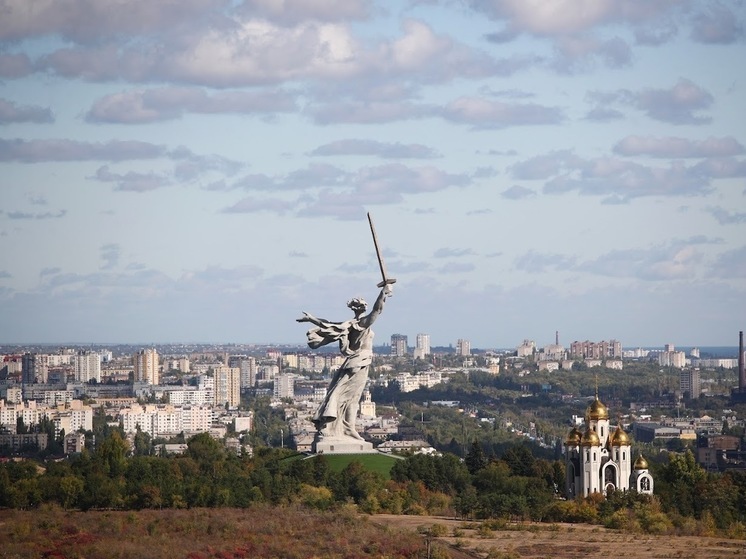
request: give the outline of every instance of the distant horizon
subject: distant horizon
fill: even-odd
[[[0,342],[0,348],[17,347],[21,348],[36,347],[64,348],[71,347],[94,347],[105,349],[112,347],[128,346],[139,347],[174,346],[211,346],[215,347],[232,346],[251,346],[261,348],[302,348],[306,346],[305,342],[291,343],[267,342],[130,342],[30,342],[26,343],[16,342]],[[738,343],[731,345],[709,345],[673,344],[676,351],[683,351],[688,352],[695,348],[705,353],[717,355],[719,357],[728,358],[724,353],[732,351],[734,359],[738,357]],[[622,344],[623,351],[632,349],[655,350],[663,349],[669,342],[657,345],[650,345]],[[472,345],[472,351],[511,351],[516,349],[519,344],[513,346],[493,346],[485,347]],[[455,348],[455,344],[431,344],[431,349],[448,348]],[[336,352],[336,346],[314,350],[314,352]],[[390,347],[391,343],[374,344],[374,348]],[[536,344],[539,349],[547,344]],[[408,348],[416,347],[408,344]]]

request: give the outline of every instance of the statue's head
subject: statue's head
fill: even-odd
[[[354,312],[356,316],[358,316],[365,312],[367,308],[367,304],[365,300],[361,298],[354,298],[347,302],[347,306]]]

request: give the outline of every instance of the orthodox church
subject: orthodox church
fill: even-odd
[[[625,491],[633,489],[640,493],[653,494],[653,479],[648,470],[648,463],[643,456],[639,455],[633,464],[632,458],[631,441],[627,433],[619,426],[611,433],[608,409],[599,399],[597,392],[595,399],[586,410],[584,432],[575,427],[569,433],[565,442],[566,482],[567,498],[574,498],[579,496],[586,497],[593,493],[609,493],[618,489]]]

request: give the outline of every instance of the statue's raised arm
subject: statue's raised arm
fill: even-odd
[[[369,328],[381,313],[385,302],[388,297],[391,296],[393,291],[390,283],[385,283],[378,296],[369,314],[360,318],[360,323]]]

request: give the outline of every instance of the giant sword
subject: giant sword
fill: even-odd
[[[367,215],[372,235],[378,261],[382,277],[382,281],[376,285],[380,288],[388,284],[392,284],[396,282],[396,279],[387,277],[386,271],[381,251],[379,245],[378,240],[370,212],[368,212]]]

